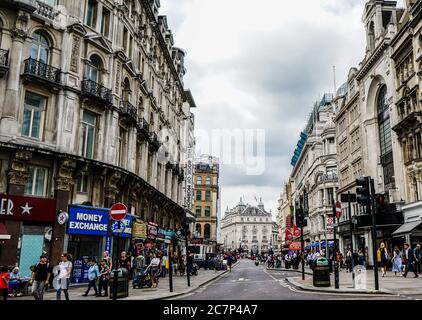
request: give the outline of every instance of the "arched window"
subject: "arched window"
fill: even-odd
[[[201,234],[202,229],[200,224],[196,224],[196,231],[197,231],[200,236]]]
[[[370,51],[373,51],[375,48],[375,28],[373,20],[369,25],[368,28],[368,47]]]
[[[385,187],[386,191],[394,187],[394,183],[393,179],[394,175],[394,169],[392,149],[391,127],[390,122],[390,116],[386,85],[382,85],[382,86],[379,90],[377,100],[377,109],[379,132],[381,163],[383,168],[384,182]]]
[[[32,34],[33,40],[32,39],[31,54],[31,58],[38,61],[48,64],[49,59],[50,45],[50,44],[46,36],[40,31],[36,31]]]
[[[87,79],[95,82],[98,83],[101,81],[101,76],[102,62],[100,58],[96,55],[92,55],[87,65],[87,73],[86,75]]]
[[[210,224],[205,224],[204,229],[204,239],[210,239],[211,233],[211,228]]]
[[[131,100],[131,91],[130,82],[128,78],[125,78],[123,85],[122,94],[122,100],[126,102],[130,102]]]

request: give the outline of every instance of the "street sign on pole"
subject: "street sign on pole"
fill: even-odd
[[[341,204],[338,200],[336,203],[336,217],[339,219],[340,218],[342,214],[342,209]]]
[[[127,206],[121,203],[116,203],[118,204],[114,204],[110,209],[110,216],[113,220],[117,221],[121,221],[122,220],[126,217],[127,213]]]
[[[118,203],[113,205],[110,209],[110,215],[111,219],[112,219],[119,222],[118,230],[119,229],[120,231],[121,227],[121,221],[126,217],[127,213],[127,206],[121,203]],[[112,293],[114,302],[116,299],[117,301],[117,291],[118,293],[117,287],[118,279],[119,249],[120,251],[119,244],[120,243],[119,238],[120,232],[118,232],[117,235],[117,240],[115,258],[113,284],[113,293]]]

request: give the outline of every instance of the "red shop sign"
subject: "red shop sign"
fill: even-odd
[[[54,222],[56,218],[56,200],[54,199],[37,198],[33,197],[15,196],[3,194],[0,194],[0,220],[32,221],[39,222]]]

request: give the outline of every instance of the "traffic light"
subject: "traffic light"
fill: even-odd
[[[375,197],[375,203],[377,207],[377,213],[387,213],[388,211],[388,204],[386,203],[385,196],[384,194],[376,194]]]
[[[295,214],[296,225],[300,228],[305,226],[305,218],[303,209],[299,208],[297,208]]]
[[[366,212],[367,214],[371,214],[371,205],[370,184],[370,178],[368,177],[362,177],[356,180],[356,184],[358,187],[356,191],[357,195],[357,203],[358,203],[363,206],[366,207]]]

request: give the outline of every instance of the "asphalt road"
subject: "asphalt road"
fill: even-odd
[[[385,295],[381,296],[367,295],[362,295],[330,294],[299,291],[284,280],[287,278],[300,276],[297,272],[268,271],[263,263],[256,267],[252,260],[241,260],[239,264],[229,272],[224,275],[213,282],[199,288],[192,293],[179,297],[173,300],[403,300],[414,299],[414,297],[398,297]]]

